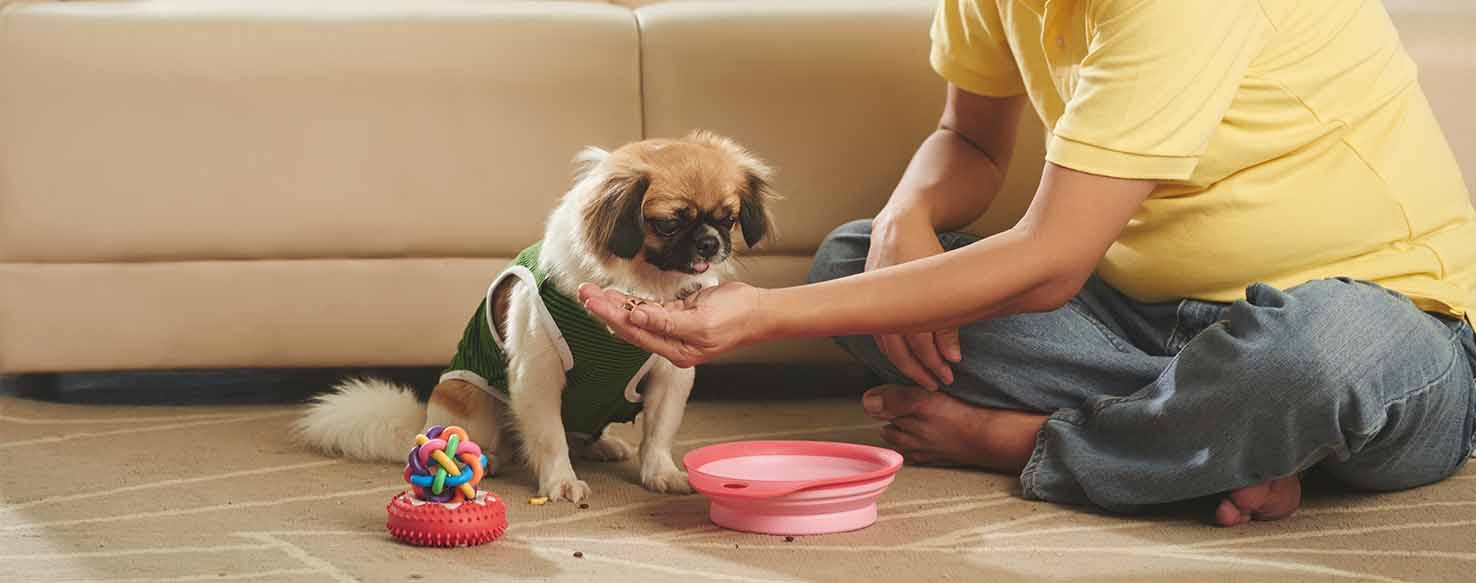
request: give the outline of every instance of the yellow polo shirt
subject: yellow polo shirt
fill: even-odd
[[[988,96],[1026,95],[1050,132],[1046,158],[1054,164],[1093,174],[1159,181],[1157,188],[1106,255],[1097,272],[1114,287],[1141,301],[1243,299],[1245,286],[1261,281],[1284,289],[1318,278],[1343,276],[1375,282],[1409,296],[1421,309],[1462,317],[1476,304],[1476,218],[1459,168],[1416,80],[1416,70],[1380,1],[1337,0],[941,0],[933,23],[931,64],[945,78],[965,91]]]

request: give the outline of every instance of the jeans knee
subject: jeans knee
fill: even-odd
[[[1447,372],[1454,354],[1454,331],[1434,318],[1422,312],[1402,296],[1375,285],[1343,279],[1316,280],[1284,292],[1260,283],[1247,289],[1247,300],[1231,305],[1224,323],[1233,342],[1239,345],[1235,353],[1255,356],[1243,364],[1261,373],[1263,383],[1308,392],[1341,391],[1350,387],[1374,384],[1421,385]]]
[[[865,262],[869,248],[869,242],[872,225],[871,219],[861,219],[845,223],[836,228],[824,238],[816,252],[812,266],[807,278],[810,283],[826,281],[859,273],[864,270]]]

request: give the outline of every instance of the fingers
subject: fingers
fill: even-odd
[[[668,309],[664,307],[645,304],[636,307],[630,311],[630,319],[631,323],[651,332],[666,336],[685,337],[690,331],[692,327],[690,322],[691,314],[682,310]]]
[[[931,390],[935,390],[939,387],[936,380],[912,352],[903,338],[897,335],[883,335],[875,338],[878,348],[898,370],[903,375],[918,385]]]
[[[944,360],[932,333],[919,333],[906,335],[907,344],[913,354],[930,373],[944,385],[951,385],[953,381],[953,376],[951,368]]]
[[[582,283],[577,290],[579,300],[589,309],[590,305],[617,307],[626,300],[627,296],[615,290],[605,290],[592,283]]]
[[[611,324],[618,320],[663,336],[680,336],[691,328],[689,315],[682,312],[685,306],[681,301],[668,307],[658,304],[642,303],[632,308],[629,301],[633,297],[613,289],[601,289],[594,284],[584,283],[578,289],[580,299],[586,303],[586,308]]]
[[[679,338],[656,333],[631,323],[636,311],[627,312],[622,307],[604,302],[599,298],[592,298],[585,303],[587,309],[606,322],[614,333],[624,340],[651,352],[659,354],[681,368],[686,368],[699,363],[699,353]]]
[[[961,347],[958,330],[956,329],[947,329],[938,331],[934,333],[936,343],[939,351],[945,359],[952,363],[958,363],[962,361]]]
[[[598,290],[587,293],[586,287],[592,284],[584,284],[579,290],[584,307],[597,317],[604,321],[613,329],[628,326],[628,317],[630,313],[622,309],[619,302],[612,299],[603,290]]]
[[[624,305],[628,295],[612,290],[603,290],[591,283],[579,286],[578,292],[585,308],[608,325],[611,331],[624,340],[644,349],[661,355],[680,367],[685,368],[700,364],[702,353],[681,338],[670,333],[681,329],[668,309],[648,304],[638,306],[633,310],[627,310]]]

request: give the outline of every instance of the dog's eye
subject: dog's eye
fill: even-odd
[[[716,226],[725,229],[731,229],[735,225],[736,221],[735,217],[730,216],[716,221]]]
[[[653,228],[659,235],[666,236],[671,236],[675,234],[680,225],[679,221],[671,219],[649,221]]]

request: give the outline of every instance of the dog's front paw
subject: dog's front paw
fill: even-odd
[[[593,461],[608,462],[615,462],[627,460],[634,454],[631,446],[621,439],[611,436],[605,436],[587,446],[583,453],[585,458]]]
[[[654,492],[668,494],[691,494],[693,490],[689,482],[687,472],[671,470],[663,472],[647,474],[642,474],[642,481],[645,488]]]
[[[552,480],[545,486],[540,489],[540,495],[548,497],[552,501],[558,501],[579,502],[590,496],[591,490],[587,483],[572,477]]]

